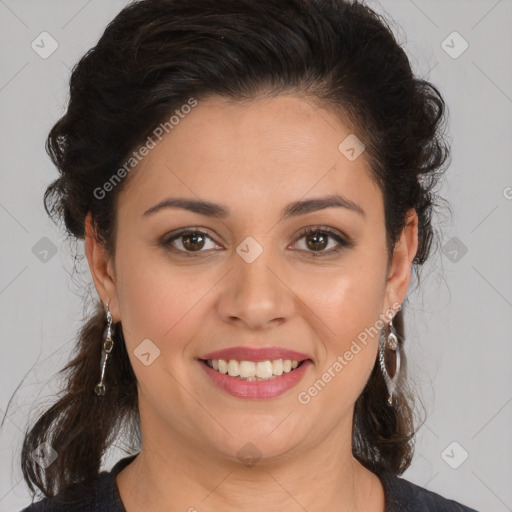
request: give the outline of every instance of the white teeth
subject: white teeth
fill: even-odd
[[[227,361],[221,359],[219,360],[218,361],[218,367],[219,365],[218,371],[222,374],[226,374],[228,370],[227,369]],[[209,360],[209,363],[211,363],[211,360]]]
[[[240,374],[239,372],[240,377],[244,378],[253,377],[256,375],[256,365],[254,362],[250,361],[241,361],[239,366]]]
[[[279,359],[271,361],[270,360],[254,362],[245,360],[241,361],[235,360],[211,359],[207,361],[207,365],[223,374],[227,374],[232,377],[236,377],[247,380],[270,380],[282,375],[284,373],[288,373],[299,366],[299,362],[295,360],[285,360]]]
[[[256,376],[260,378],[268,378],[272,376],[273,372],[272,366],[272,362],[270,361],[261,361],[256,363]]]
[[[229,375],[233,377],[238,376],[240,375],[239,366],[239,362],[236,360],[229,360],[227,367],[228,373]]]
[[[279,360],[274,360],[272,363],[272,371],[273,375],[278,376],[282,375],[283,371],[283,364],[282,359],[277,359]]]

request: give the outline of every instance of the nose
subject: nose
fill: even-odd
[[[224,321],[243,325],[251,330],[274,327],[282,323],[291,317],[295,311],[293,291],[289,288],[284,270],[272,256],[272,250],[264,250],[255,260],[249,263],[236,253],[233,256],[233,266],[223,283],[224,288],[219,297],[218,312]]]

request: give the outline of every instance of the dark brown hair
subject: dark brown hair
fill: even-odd
[[[407,210],[415,209],[419,219],[419,246],[413,265],[417,273],[431,251],[435,235],[431,215],[439,197],[435,190],[449,156],[449,146],[443,131],[446,106],[435,85],[414,76],[408,59],[386,19],[362,3],[336,0],[143,0],[127,5],[108,26],[96,46],[87,52],[73,69],[70,81],[70,96],[66,114],[52,127],[46,148],[60,175],[46,190],[44,200],[46,211],[55,220],[63,220],[69,238],[84,239],[84,217],[91,212],[98,239],[113,257],[115,253],[117,196],[128,178],[109,191],[108,200],[100,199],[94,194],[159,125],[192,97],[199,101],[213,95],[235,101],[245,101],[286,92],[309,98],[340,114],[366,146],[365,156],[371,165],[372,177],[383,193],[389,256],[405,225]],[[25,437],[21,460],[23,475],[31,491],[37,487],[48,497],[79,481],[87,481],[99,472],[103,455],[123,426],[136,447],[140,447],[140,437],[136,380],[126,352],[121,323],[116,324],[115,347],[106,371],[107,394],[100,398],[92,392],[99,379],[99,364],[106,314],[99,300],[95,312],[79,332],[74,359],[62,370],[67,375],[66,386],[60,399],[37,420]],[[353,455],[371,471],[389,470],[400,475],[412,461],[414,431],[413,396],[407,391],[405,371],[394,407],[387,405],[387,390],[377,362],[366,386],[354,407]],[[44,470],[29,455],[42,442],[48,442],[58,453],[58,459]],[[402,309],[394,318],[401,345],[405,338]]]

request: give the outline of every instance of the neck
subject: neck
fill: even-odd
[[[222,510],[228,512],[243,510],[249,512],[258,512],[262,510],[307,510],[311,512],[323,510],[378,512],[384,512],[384,491],[378,477],[362,466],[352,455],[351,437],[343,434],[347,429],[337,428],[315,445],[302,450],[298,448],[275,457],[263,456],[252,465],[245,464],[235,458],[222,455],[207,446],[201,446],[197,440],[185,439],[172,432],[154,432],[154,424],[150,432],[142,432],[144,441],[143,448],[135,460],[118,474],[117,482],[121,498],[127,511],[144,510],[149,512],[170,511],[206,512]]]

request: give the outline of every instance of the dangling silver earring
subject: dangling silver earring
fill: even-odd
[[[388,402],[389,405],[393,405],[393,397],[395,393],[400,370],[400,363],[401,359],[400,352],[400,346],[398,341],[397,334],[392,322],[393,317],[391,313],[389,313],[390,322],[389,323],[389,332],[386,337],[381,329],[379,348],[379,358],[381,370],[389,393]]]
[[[106,363],[109,355],[113,348],[114,344],[112,337],[114,329],[112,325],[112,316],[109,310],[109,304],[107,304],[107,325],[103,335],[104,337],[101,357],[100,364],[100,368],[101,374],[99,383],[95,387],[94,391],[96,395],[101,396],[105,396],[106,389],[104,383],[104,378]]]

